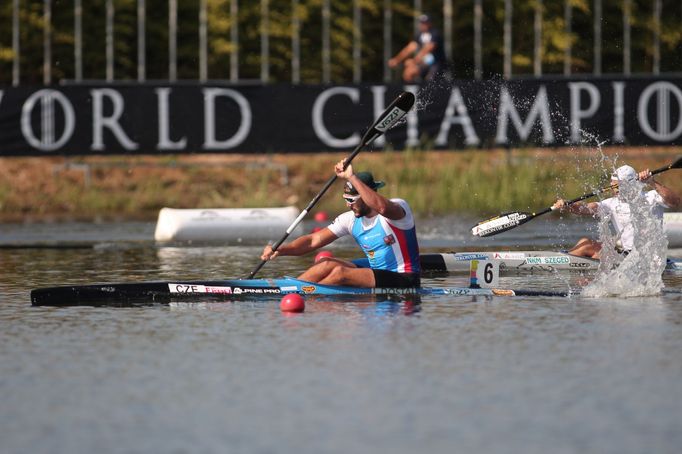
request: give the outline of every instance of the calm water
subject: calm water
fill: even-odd
[[[489,453],[679,453],[682,441],[682,293],[642,298],[517,298],[425,297],[418,306],[409,301],[308,300],[305,314],[283,316],[275,300],[133,308],[33,308],[28,301],[30,288],[68,283],[167,279],[244,277],[256,264],[261,247],[250,245],[219,247],[158,247],[150,241],[153,224],[72,224],[45,226],[0,226],[0,244],[82,246],[69,248],[0,248],[0,451],[4,453],[354,453],[361,452],[416,453],[484,452]],[[506,246],[561,247],[562,241],[546,237],[549,229],[569,244],[581,233],[576,224],[540,220],[490,240],[472,240],[466,236],[470,222],[440,218],[420,225],[425,251]],[[504,287],[563,289],[584,284],[592,276],[564,275],[502,276]],[[259,277],[295,274],[312,261],[307,258],[284,258],[266,265]],[[464,274],[428,279],[426,285],[466,285]],[[682,289],[682,274],[665,274],[667,288]],[[346,243],[334,250],[337,256],[356,257],[354,247]]]

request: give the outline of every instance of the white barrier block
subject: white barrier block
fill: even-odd
[[[237,241],[241,242],[252,241],[260,242],[279,239],[296,218],[300,211],[296,207],[290,206],[278,208],[207,209],[182,209],[164,208],[160,210],[155,231],[155,240],[160,242],[171,241]],[[302,234],[302,226],[300,225],[290,234],[294,237]]]
[[[664,230],[668,239],[668,248],[682,248],[682,212],[669,212],[664,214]]]

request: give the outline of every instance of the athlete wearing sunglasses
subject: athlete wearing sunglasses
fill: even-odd
[[[353,196],[344,194],[343,198],[349,206],[356,202],[360,199],[360,196],[358,195]]]
[[[321,248],[344,236],[351,235],[366,255],[366,259],[352,262],[331,257],[324,258],[300,275],[299,279],[325,284],[364,287],[390,287],[395,288],[418,287],[420,283],[419,249],[413,214],[407,202],[399,198],[389,199],[376,192],[386,183],[374,180],[373,174],[366,172],[355,173],[351,164],[344,170],[342,160],[334,168],[337,177],[345,179],[343,198],[349,211],[341,214],[326,228],[300,237],[279,247],[274,253],[269,245],[265,247],[261,259],[270,260],[280,255],[299,256]]]

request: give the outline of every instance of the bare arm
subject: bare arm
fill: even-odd
[[[435,49],[436,45],[434,42],[429,42],[424,45],[419,51],[415,57],[415,61],[418,63],[422,62],[424,57],[430,53]]]
[[[325,228],[316,232],[302,236],[286,244],[281,245],[277,250],[273,252],[271,245],[266,245],[261,256],[261,260],[270,260],[275,258],[280,255],[285,256],[299,256],[320,248],[325,246],[336,240],[338,237],[327,228]]]
[[[596,202],[591,202],[587,203],[583,202],[576,202],[570,205],[566,205],[565,200],[559,198],[552,207],[561,211],[567,210],[571,213],[581,215],[594,215],[598,213],[599,204]]]
[[[406,214],[402,207],[398,204],[393,202],[367,186],[359,179],[354,175],[352,165],[343,170],[343,165],[344,161],[340,161],[335,168],[336,173],[338,177],[343,178],[351,182],[364,202],[371,208],[386,218],[393,220],[398,220],[404,218]]]
[[[660,194],[664,201],[666,205],[670,208],[676,208],[680,206],[681,201],[680,196],[673,191],[671,189],[656,181],[652,178],[649,184]]]
[[[414,41],[410,41],[399,53],[388,61],[389,66],[393,68],[399,64],[409,56],[417,50],[418,44]]]
[[[664,202],[669,208],[677,208],[680,204],[681,200],[679,195],[667,187],[655,180],[649,169],[647,169],[639,173],[639,179],[644,182],[648,184],[661,195]]]

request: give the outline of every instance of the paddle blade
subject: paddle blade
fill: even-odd
[[[507,231],[527,222],[536,216],[530,213],[520,212],[510,212],[501,214],[493,218],[480,222],[471,229],[473,235],[483,237],[492,236]]]
[[[362,140],[362,145],[366,145],[396,125],[409,111],[413,107],[416,98],[413,93],[405,91],[400,94],[385,110],[365,134]]]

